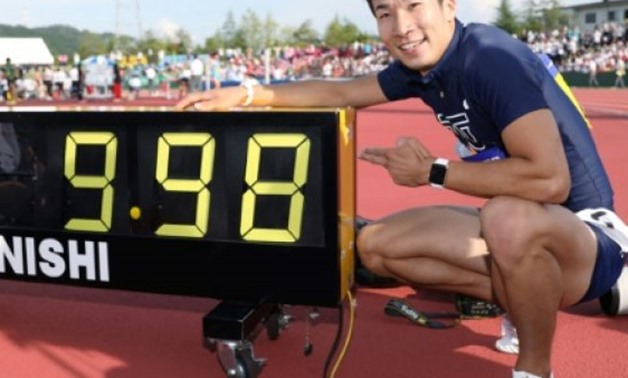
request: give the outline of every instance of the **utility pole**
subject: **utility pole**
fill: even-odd
[[[115,40],[115,49],[120,48],[120,38],[126,35],[137,39],[141,38],[143,31],[140,13],[140,0],[116,0]]]

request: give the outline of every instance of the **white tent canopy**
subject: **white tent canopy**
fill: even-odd
[[[54,63],[54,58],[47,46],[42,38],[0,38],[0,66],[5,64],[6,58],[10,58],[12,63],[18,65],[50,65]]]

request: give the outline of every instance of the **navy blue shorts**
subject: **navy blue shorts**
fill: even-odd
[[[624,265],[624,259],[621,254],[621,247],[600,229],[600,227],[587,221],[587,224],[595,234],[597,239],[597,255],[594,269],[588,291],[580,301],[583,302],[598,298],[609,291],[616,282],[622,272]]]

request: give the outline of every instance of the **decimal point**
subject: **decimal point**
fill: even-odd
[[[141,216],[141,210],[139,207],[135,206],[131,207],[131,208],[129,213],[131,218],[134,220],[138,220]]]

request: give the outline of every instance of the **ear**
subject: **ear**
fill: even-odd
[[[454,21],[456,17],[457,4],[457,0],[443,0],[443,8],[447,21]]]

